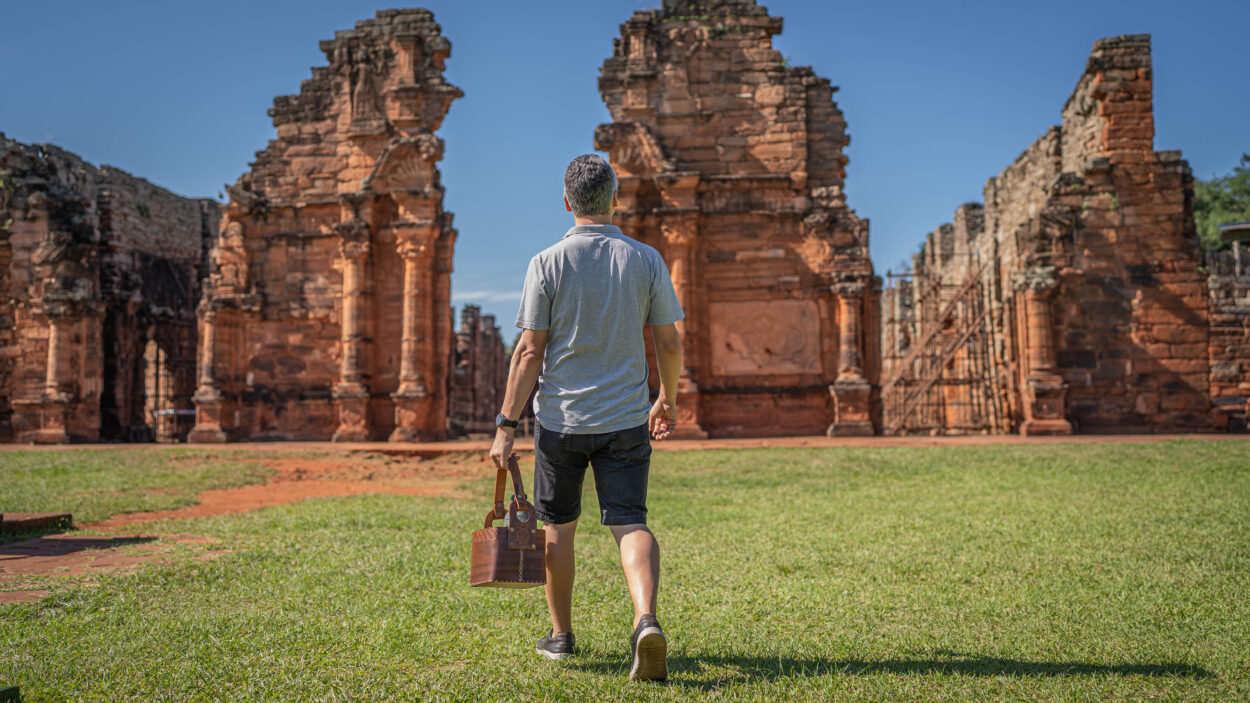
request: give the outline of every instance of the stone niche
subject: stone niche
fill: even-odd
[[[907,288],[887,294],[887,314],[907,321],[900,333],[886,339],[925,339],[924,331],[944,323],[936,317],[943,306],[900,305],[907,297],[917,299],[933,287],[955,292],[977,271],[988,321],[984,335],[995,393],[1007,419],[998,430],[1037,434],[1194,431],[1212,427],[1210,366],[1224,348],[1208,350],[1212,331],[1207,274],[1203,272],[1192,216],[1192,176],[1178,151],[1154,151],[1151,50],[1149,35],[1125,35],[1096,41],[1084,71],[1062,110],[1062,124],[1052,127],[984,187],[984,204],[961,207],[948,240],[940,228],[913,260],[914,279]],[[1231,302],[1218,322],[1234,338],[1241,323]],[[968,402],[965,388],[947,388],[956,405]],[[1239,366],[1225,359],[1221,367],[1228,376],[1240,372]],[[1230,392],[1230,405],[1245,399]]]
[[[436,165],[443,155],[443,142],[435,134],[452,102],[464,93],[443,79],[444,62],[452,49],[430,12],[421,9],[384,10],[321,43],[329,65],[314,68],[297,95],[277,97],[270,112],[278,133],[229,191],[218,239],[211,253],[212,270],[199,311],[202,343],[193,441],[224,441],[228,439],[369,440],[436,440],[447,435],[447,383],[452,347],[450,277],[456,232],[442,202],[444,192]]]
[[[871,435],[878,418],[876,401],[879,279],[874,277],[868,253],[868,223],[847,207],[844,196],[846,125],[831,96],[836,89],[807,67],[789,66],[770,43],[783,24],[752,0],[665,0],[662,9],[637,12],[625,23],[601,74],[598,87],[614,121],[595,130],[595,148],[607,152],[620,180],[618,222],[625,233],[657,248],[667,260],[686,318],[682,323],[684,364],[679,382],[679,434],[690,437],[818,434]],[[655,392],[659,380],[652,360],[651,381]]]
[[[113,167],[96,167],[54,145],[23,145],[0,134],[0,441],[55,443],[86,441],[170,441],[184,439],[191,426],[196,340],[195,310],[204,253],[217,228],[218,206],[210,200],[184,198]]]

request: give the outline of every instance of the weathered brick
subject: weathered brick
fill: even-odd
[[[617,220],[626,233],[661,250],[668,261],[686,315],[683,386],[699,389],[678,400],[690,413],[677,427],[721,436],[823,432],[871,432],[876,412],[869,388],[878,378],[876,295],[867,245],[868,225],[846,206],[844,197],[846,126],[826,81],[814,76],[810,68],[782,67],[782,57],[771,45],[771,30],[781,28],[755,2],[712,2],[685,8],[700,17],[708,12],[721,30],[702,38],[681,28],[686,0],[677,0],[661,9],[635,12],[601,71],[600,91],[614,122],[596,130],[596,147],[607,151],[621,181],[622,201]],[[684,77],[684,81],[637,81],[639,73]],[[841,401],[833,404],[828,388],[833,383]],[[645,193],[658,191],[659,208]]]

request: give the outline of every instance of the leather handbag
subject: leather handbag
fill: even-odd
[[[472,533],[470,585],[475,587],[528,588],[545,584],[545,531],[537,528],[537,516],[524,491],[517,455],[513,453],[508,460],[508,468],[499,470],[496,479],[493,509],[486,515],[484,527]],[[507,473],[512,475],[514,494],[510,505],[505,513],[503,498]],[[506,526],[500,527],[493,526],[493,521],[506,518]]]

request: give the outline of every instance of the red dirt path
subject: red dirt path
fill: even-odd
[[[150,521],[243,513],[274,505],[293,503],[312,498],[384,493],[415,496],[450,495],[466,479],[492,472],[488,458],[482,453],[461,452],[434,459],[399,460],[375,456],[296,456],[260,460],[261,464],[275,471],[264,483],[232,488],[201,491],[195,505],[169,510],[119,514],[101,522],[82,526],[87,529],[115,533]],[[111,537],[79,536],[72,533],[45,536],[14,544],[0,545],[0,587],[15,584],[25,577],[53,574],[82,578],[98,571],[130,568],[149,561],[160,561],[170,542],[201,543],[215,540],[191,535],[148,535],[133,533]],[[49,594],[45,589],[0,591],[0,603],[33,602]],[[209,550],[197,558],[220,556],[229,550]],[[123,555],[115,548],[130,547]]]

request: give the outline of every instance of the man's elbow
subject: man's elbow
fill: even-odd
[[[518,363],[527,364],[541,363],[545,354],[546,340],[545,335],[526,333],[521,336],[514,354],[514,358]]]
[[[519,347],[517,351],[519,362],[524,365],[533,364],[542,362],[545,353],[545,349],[532,345],[529,346]]]
[[[680,335],[674,326],[671,325],[653,329],[654,338],[658,353],[668,355],[680,353],[681,349]]]

